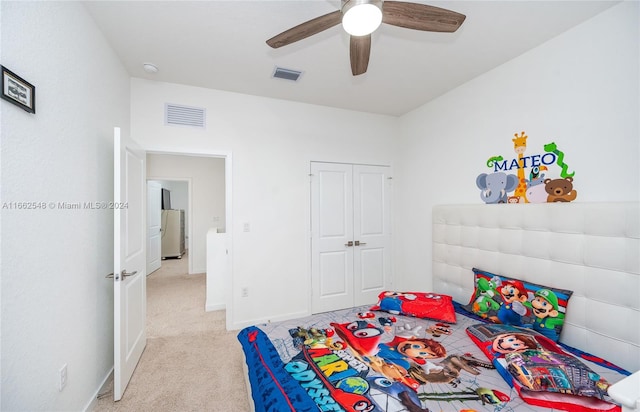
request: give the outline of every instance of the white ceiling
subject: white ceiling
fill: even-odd
[[[412,1],[450,9],[466,15],[466,21],[456,33],[436,33],[415,31],[383,24],[372,36],[371,56],[367,73],[356,77],[351,75],[349,59],[349,38],[340,25],[280,49],[272,49],[264,42],[269,38],[300,23],[339,9],[340,0],[256,1],[181,1],[88,1],[85,5],[131,75],[136,77],[361,111],[399,116],[515,57],[601,12],[620,1],[525,1],[521,0],[499,1],[432,1],[418,0]],[[270,78],[276,66],[304,71],[298,82]],[[152,75],[142,71],[143,62],[151,62],[159,66],[159,72]]]

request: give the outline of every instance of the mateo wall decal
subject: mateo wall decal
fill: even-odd
[[[29,113],[35,113],[35,86],[34,86],[2,65],[1,67],[2,74],[1,79],[2,99],[6,100],[16,105]]]
[[[502,155],[492,156],[486,162],[486,167],[492,169],[492,173],[480,173],[476,179],[476,185],[481,191],[480,197],[486,204],[501,203],[528,203],[569,202],[576,199],[578,193],[573,187],[575,171],[569,172],[569,167],[564,161],[565,154],[560,150],[554,141],[543,146],[543,151],[525,156],[528,137],[523,130],[520,134],[515,133],[513,140],[513,149],[517,156],[511,159],[506,159]]]

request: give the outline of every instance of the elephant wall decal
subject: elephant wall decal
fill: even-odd
[[[496,172],[491,174],[481,173],[476,179],[476,185],[481,191],[481,198],[486,204],[507,203],[507,193],[514,191],[518,185],[519,181],[516,175],[503,173],[504,172]]]

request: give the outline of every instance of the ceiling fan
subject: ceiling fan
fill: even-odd
[[[454,32],[461,26],[465,19],[465,15],[449,10],[422,4],[388,0],[342,0],[341,9],[310,20],[283,32],[266,41],[268,45],[274,48],[285,46],[326,30],[341,23],[350,36],[350,59],[352,72],[354,76],[365,73],[368,67],[371,45],[371,34],[382,23],[416,30],[438,32]]]

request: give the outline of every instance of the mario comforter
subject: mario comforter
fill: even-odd
[[[532,411],[545,409],[524,403],[515,390],[504,380],[484,354],[468,336],[465,330],[479,321],[458,313],[456,325],[380,312],[368,312],[367,306],[310,316],[306,318],[249,327],[237,334],[244,351],[249,373],[249,380],[256,411],[465,411]],[[624,376],[589,362],[590,367],[613,383]]]

